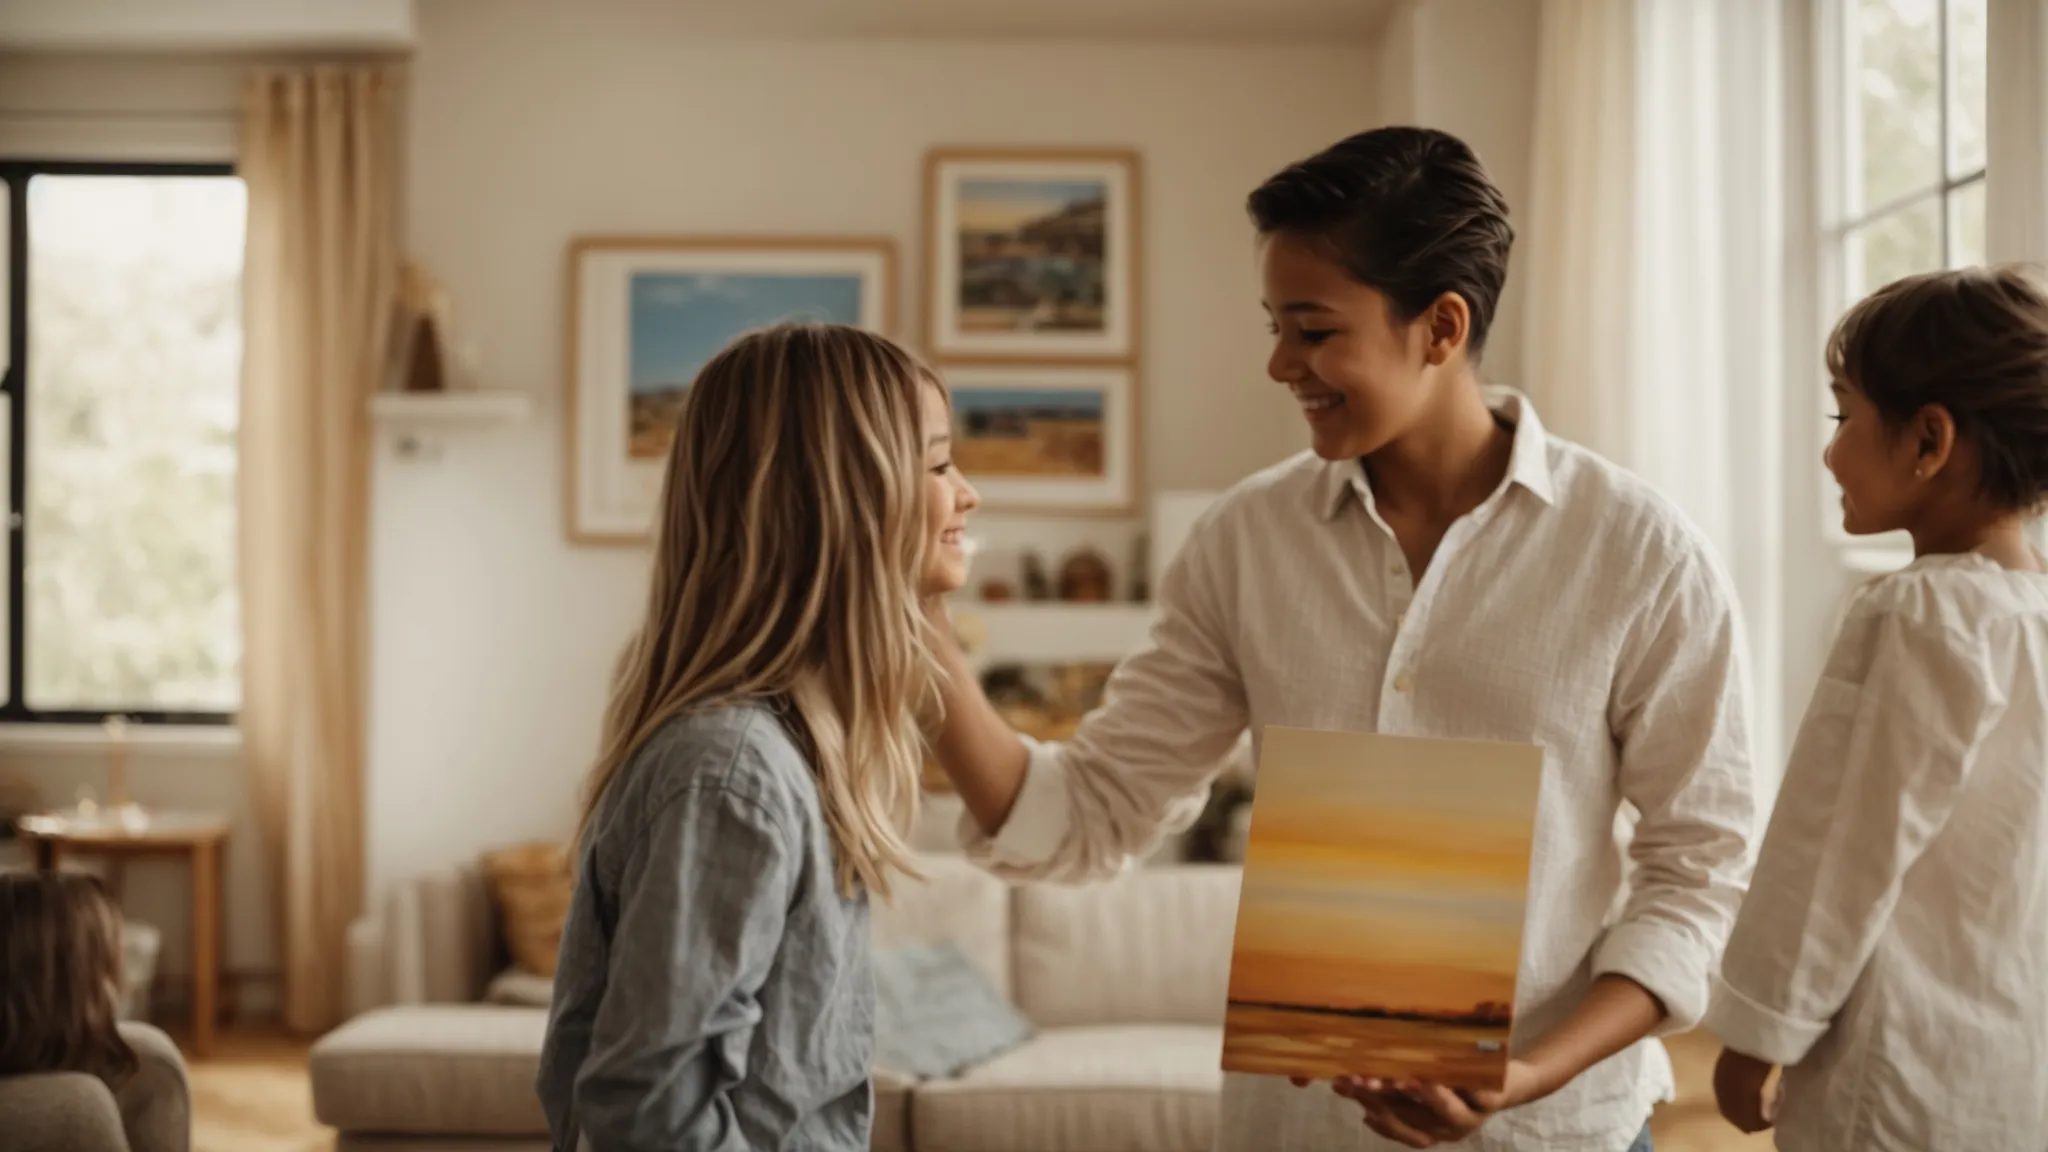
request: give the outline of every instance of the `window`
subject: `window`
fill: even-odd
[[[1912,273],[1983,263],[1985,254],[1987,0],[1829,0],[1821,6],[1820,179],[1829,245],[1824,257],[1822,316],[1827,328],[1849,306],[1878,287]],[[1824,517],[1834,541],[1848,543],[1839,526],[1838,489],[1826,478]]]
[[[82,722],[118,714],[143,722],[226,724],[239,706],[240,645],[234,529],[245,188],[223,166],[0,163],[0,201],[5,210],[4,404],[0,406],[8,453],[6,662],[0,720]]]

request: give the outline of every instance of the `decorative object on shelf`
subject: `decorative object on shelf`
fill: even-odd
[[[1052,598],[1052,588],[1041,557],[1035,550],[1025,549],[1019,559],[1025,599],[1029,601],[1045,601]]]
[[[409,260],[402,263],[394,303],[386,391],[431,393],[467,388],[469,375],[459,371],[451,343],[453,333],[452,310],[448,294],[436,277],[418,262]]]
[[[839,322],[893,335],[897,247],[887,238],[775,237],[585,237],[572,242],[569,249],[568,386],[568,535],[573,543],[634,544],[648,541],[667,452],[683,399],[700,366],[738,334],[786,319]]]
[[[1059,586],[1059,599],[1063,601],[1088,603],[1107,602],[1113,599],[1113,577],[1109,563],[1099,551],[1085,546],[1068,554],[1061,564]]]
[[[1005,603],[1013,601],[1016,596],[1016,590],[1010,582],[1001,578],[992,577],[982,582],[978,591],[981,600],[988,603]]]
[[[1134,507],[1137,469],[1136,374],[1129,367],[1019,366],[951,366],[944,372],[952,395],[954,460],[974,483],[988,509],[1107,513],[1128,512]]]
[[[1135,151],[1092,149],[991,149],[939,148],[926,154],[926,213],[928,267],[924,333],[932,357],[958,362],[1040,360],[1122,362],[1134,358],[1138,345],[1138,302],[1140,163]]]

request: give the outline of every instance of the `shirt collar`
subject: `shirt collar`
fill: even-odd
[[[1548,435],[1532,402],[1520,390],[1491,384],[1482,388],[1490,409],[1515,425],[1506,484],[1523,487],[1549,507],[1556,504],[1555,483],[1548,452]],[[1359,460],[1325,462],[1315,488],[1318,512],[1325,520],[1336,517],[1347,497],[1356,496],[1370,510],[1374,500]]]

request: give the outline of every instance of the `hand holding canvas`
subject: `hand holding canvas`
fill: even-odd
[[[1397,1082],[1344,1076],[1333,1083],[1333,1091],[1359,1103],[1365,1112],[1365,1123],[1382,1137],[1416,1148],[1428,1148],[1440,1143],[1456,1143],[1479,1129],[1492,1114],[1545,1096],[1554,1089],[1543,1084],[1541,1070],[1524,1060],[1510,1061],[1501,1091],[1455,1091],[1442,1085],[1408,1081]]]
[[[1586,1069],[1646,1037],[1667,1016],[1663,1004],[1642,985],[1621,975],[1599,976],[1571,1015],[1532,1044],[1522,1057],[1510,1061],[1502,1090],[1460,1093],[1440,1085],[1418,1085],[1414,1091],[1402,1091],[1402,1086],[1348,1077],[1333,1083],[1333,1090],[1360,1103],[1368,1126],[1388,1139],[1421,1149],[1461,1140],[1479,1128],[1492,1114],[1540,1099],[1562,1088]]]

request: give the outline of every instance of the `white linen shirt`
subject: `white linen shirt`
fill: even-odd
[[[1497,491],[1450,527],[1418,584],[1356,461],[1326,462],[1306,452],[1239,483],[1206,513],[1162,579],[1150,642],[1115,670],[1101,706],[1064,745],[1034,745],[1024,786],[995,839],[964,818],[959,833],[970,857],[1006,878],[1092,879],[1113,874],[1198,814],[1216,765],[1243,731],[1271,725],[1530,742],[1544,747],[1544,778],[1535,826],[1514,1039],[1517,1052],[1575,1008],[1597,974],[1624,974],[1659,996],[1669,1012],[1665,1032],[1690,1028],[1705,1009],[1714,967],[1749,875],[1756,822],[1745,649],[1730,583],[1697,530],[1642,482],[1584,449],[1548,435],[1525,396],[1501,388],[1488,401],[1515,428],[1509,472]],[[1648,1039],[1595,1066],[1550,1098],[1495,1116],[1461,1149],[1622,1152],[1673,1085],[1663,1045]],[[1393,1148],[1364,1126],[1362,1109],[1320,1084],[1297,1090],[1284,1077],[1227,1076],[1217,1146],[1227,1152]],[[1615,816],[1624,799],[1641,813],[1630,846],[1634,876],[1625,884]]]
[[[2048,577],[2009,571],[1978,555],[1927,557],[1864,588],[1849,611],[1799,733],[1759,859],[1754,886],[1734,930],[1707,1024],[1731,1048],[1787,1067],[1776,1141],[1787,1152],[2038,1151],[2048,1142],[2048,1097],[2041,1080],[2048,1061],[2048,598]]]

